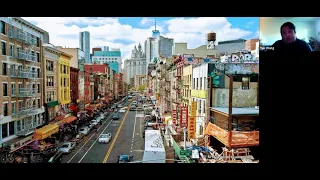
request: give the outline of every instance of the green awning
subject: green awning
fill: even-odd
[[[56,107],[54,106],[59,105],[59,102],[58,101],[51,101],[47,103],[47,106],[50,107]]]

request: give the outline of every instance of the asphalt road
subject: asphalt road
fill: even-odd
[[[63,156],[63,160],[62,163],[102,163],[105,157],[106,153],[109,149],[112,141],[106,144],[102,144],[98,142],[98,140],[101,134],[107,133],[111,133],[112,134],[112,138],[114,138],[117,131],[118,131],[120,123],[123,121],[123,118],[126,113],[119,113],[120,115],[120,120],[112,120],[112,113],[107,117],[103,120],[103,124],[99,127],[97,132],[91,131],[88,136],[85,137],[89,140],[87,142],[79,146],[69,154]]]
[[[104,160],[107,163],[116,163],[119,155],[133,155],[133,161],[141,160],[143,155],[144,149],[144,139],[143,139],[141,134],[143,133],[142,128],[140,124],[140,121],[135,119],[136,114],[138,113],[142,113],[144,111],[129,111],[120,129],[118,136],[115,136],[114,142],[113,145],[107,154]],[[138,105],[141,106],[141,104]]]

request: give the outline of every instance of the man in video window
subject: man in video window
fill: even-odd
[[[296,35],[296,29],[294,24],[290,22],[286,22],[281,26],[280,31],[282,38],[282,40],[279,40],[277,41],[272,45],[275,51],[286,53],[295,53],[308,52],[313,51],[313,50],[309,44],[304,41],[297,38]]]

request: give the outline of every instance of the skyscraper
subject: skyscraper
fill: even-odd
[[[84,50],[85,59],[85,63],[91,63],[90,56],[90,33],[87,31],[83,31],[85,32],[80,32],[79,37],[79,47],[83,52]]]
[[[158,58],[159,56],[168,57],[172,56],[172,49],[174,44],[174,40],[173,39],[164,37],[160,35],[160,31],[156,29],[156,21],[155,24],[155,28],[152,32],[152,37],[150,37],[145,41],[145,45],[146,63],[147,63],[146,67],[148,67],[148,65],[154,63],[154,60]]]

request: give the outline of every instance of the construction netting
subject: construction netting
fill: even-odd
[[[254,146],[258,146],[259,144],[259,131],[233,131],[229,132],[221,128],[216,125],[209,122],[208,125],[205,130],[205,135],[209,135],[213,136],[218,140],[228,147],[239,147]]]

